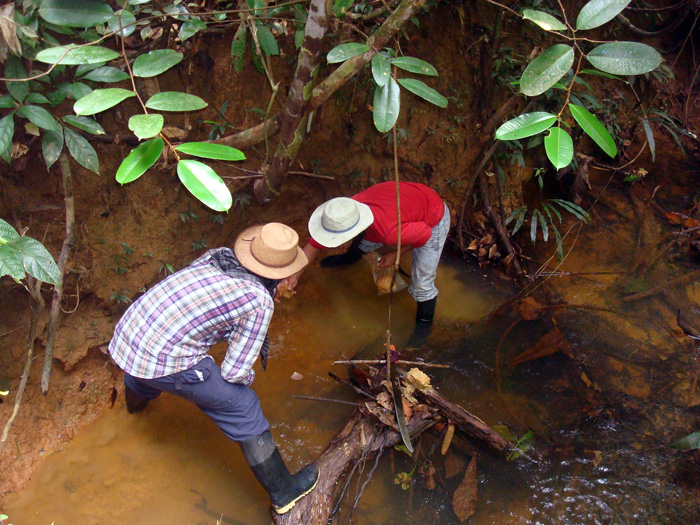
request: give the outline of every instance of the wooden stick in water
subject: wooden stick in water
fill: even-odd
[[[396,363],[402,365],[421,366],[425,367],[440,368],[452,368],[448,365],[428,363],[417,361],[398,360]],[[343,364],[386,364],[385,358],[380,360],[342,360],[333,362],[334,365]]]

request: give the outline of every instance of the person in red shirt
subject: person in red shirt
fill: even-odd
[[[364,253],[370,252],[381,246],[395,247],[379,259],[378,266],[384,268],[394,265],[397,253],[395,248],[398,243],[398,231],[396,189],[395,182],[385,182],[373,186],[349,198],[343,197],[334,198],[318,207],[313,213],[309,221],[310,240],[303,249],[311,264],[323,249],[337,247],[352,240],[349,250],[345,253],[324,258],[321,262],[322,267],[336,267],[352,264],[361,258]],[[435,282],[437,268],[450,224],[450,212],[440,197],[430,188],[419,183],[399,182],[401,221],[401,254],[412,251],[413,259],[410,292],[417,302],[416,327],[408,342],[409,347],[420,347],[427,338],[434,316],[438,292]],[[303,270],[280,282],[280,286],[286,286],[293,291]]]

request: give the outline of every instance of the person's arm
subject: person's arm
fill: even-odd
[[[386,268],[390,267],[394,265],[396,260],[396,247],[392,247],[394,249],[384,255],[383,255],[377,263],[377,267],[382,268]],[[413,245],[402,245],[401,250],[401,256],[407,253],[413,249]]]
[[[307,243],[302,249],[308,260],[308,264],[298,272],[284,279],[279,283],[279,287],[286,287],[290,290],[294,290],[298,283],[299,279],[307,267],[311,265],[321,251],[321,249],[314,247],[311,243]]]

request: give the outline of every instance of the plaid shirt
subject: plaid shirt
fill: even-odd
[[[259,283],[228,276],[212,263],[212,255],[228,248],[210,250],[187,267],[171,275],[151,289],[131,305],[117,325],[109,347],[110,355],[122,369],[134,377],[152,379],[187,370],[206,357],[210,346],[219,342],[228,341],[229,346],[221,367],[223,378],[229,382],[250,385],[254,379],[253,363],[259,354],[273,314],[274,304],[269,292]]]

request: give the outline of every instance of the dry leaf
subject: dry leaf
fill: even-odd
[[[441,452],[442,455],[445,455],[449,449],[454,434],[455,426],[454,424],[449,424],[445,433],[442,445]]]
[[[458,455],[454,454],[450,454],[446,456],[445,463],[445,474],[446,478],[450,478],[460,473],[464,466],[464,461]]]
[[[426,487],[429,490],[433,490],[436,488],[437,484],[435,480],[435,476],[437,472],[436,468],[431,464],[425,464],[425,466],[421,468],[421,473],[426,479]]]
[[[493,244],[490,248],[488,254],[488,259],[492,259],[496,257],[500,257],[500,253],[496,244]]]
[[[473,239],[469,245],[467,249],[471,251],[473,251],[477,250],[478,246],[478,241],[475,239]]]
[[[14,142],[16,143],[13,143],[12,154],[12,159],[16,159],[27,153],[30,149],[25,145],[18,142]]]
[[[303,375],[297,372],[295,372],[291,375],[291,379],[297,381],[301,380],[303,379]]]
[[[592,451],[594,452],[594,456],[593,463],[594,467],[598,467],[602,460],[602,455],[601,451]]]
[[[551,331],[544,335],[534,346],[515,357],[509,362],[509,366],[513,366],[554,354],[561,350],[567,355],[571,355],[571,347],[560,330],[555,326]]]
[[[430,382],[430,378],[423,372],[417,368],[410,369],[405,378],[406,382],[422,392],[424,392],[431,387]]]
[[[0,32],[5,45],[7,46],[4,50],[2,60],[3,62],[7,56],[7,50],[16,55],[21,55],[21,48],[19,40],[17,36],[15,23],[14,20],[14,4],[11,2],[0,9]]]
[[[377,396],[376,400],[379,405],[388,410],[393,410],[393,402],[391,396],[386,392],[382,392]]]
[[[401,399],[405,418],[406,422],[408,423],[413,414],[412,407],[410,403],[402,396],[401,395]]]
[[[477,478],[476,457],[473,456],[467,468],[462,482],[455,492],[452,501],[453,509],[460,522],[464,522],[476,512],[477,498]]]
[[[186,136],[186,132],[182,129],[175,127],[164,127],[161,131],[167,138],[172,139],[183,140]]]
[[[541,310],[543,309],[543,306],[532,297],[526,297],[520,304],[519,312],[522,318],[529,321],[537,319]]]

